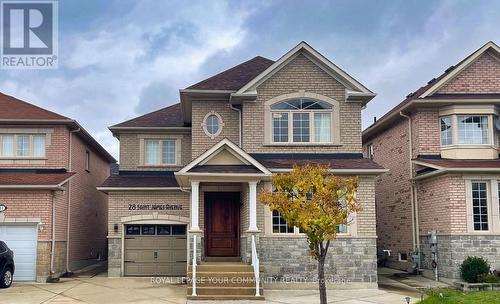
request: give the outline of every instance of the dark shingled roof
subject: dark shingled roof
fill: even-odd
[[[71,119],[47,110],[5,94],[0,93],[0,119],[4,119],[41,120],[69,120]]]
[[[281,154],[275,153],[277,154],[251,154],[256,160],[267,168],[280,169],[286,169],[291,168],[295,165],[299,165],[299,166],[310,163],[327,165],[332,169],[385,169],[371,159],[363,158],[362,154],[352,153],[354,154],[341,154],[343,153],[335,154],[336,153],[330,154],[327,153],[323,154],[313,154],[299,153]]]
[[[118,124],[111,127],[111,128],[118,127],[184,127],[186,126],[184,122],[180,103],[179,103],[157,110]]]
[[[261,171],[253,166],[249,165],[200,165],[202,166],[197,166],[188,171],[191,172],[195,172],[216,173],[262,173]]]
[[[0,173],[0,185],[3,186],[53,186],[58,185],[65,181],[75,174],[74,172],[56,173],[12,173]]]
[[[174,175],[173,174],[157,175],[139,175],[141,174],[128,175],[124,174],[112,175],[105,180],[101,187],[122,188],[129,188],[127,187],[136,188],[147,188],[170,187],[178,187],[178,185]]]
[[[256,57],[231,68],[211,77],[190,86],[186,89],[211,90],[220,90],[237,91],[248,83],[264,71],[274,63],[274,61],[260,56]]]
[[[436,159],[422,158],[418,158],[414,160],[424,163],[441,167],[448,168],[500,168],[500,159],[488,159],[476,160],[454,159]]]

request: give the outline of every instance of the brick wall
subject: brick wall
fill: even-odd
[[[224,138],[227,138],[238,145],[239,141],[239,114],[235,110],[231,110],[227,101],[220,100],[218,101],[192,101],[192,158],[194,159],[220,141]],[[213,139],[206,134],[203,129],[202,124],[205,116],[212,111],[214,111],[220,115],[224,124],[221,133]]]
[[[46,130],[48,131],[46,139],[46,154],[45,158],[8,159],[0,159],[0,168],[65,168],[68,163],[68,146],[69,132],[66,126],[40,125],[28,125],[16,126],[0,125],[0,129],[8,128],[12,132],[18,133],[16,129],[21,133],[26,134],[36,134],[31,130],[38,130],[36,131]],[[39,135],[44,133],[35,133]]]
[[[361,153],[361,107],[359,103],[345,103],[345,87],[319,67],[304,56],[300,55],[263,83],[257,89],[258,95],[256,103],[244,103],[243,108],[243,147],[248,153],[265,152],[354,152]],[[295,93],[300,90],[323,95],[339,101],[340,105],[340,129],[342,147],[332,147],[310,146],[304,147],[290,146],[282,147],[264,146],[264,134],[265,130],[264,119],[264,102],[272,98],[289,93]]]
[[[440,133],[439,110],[436,108],[423,108],[416,111],[412,114],[412,120],[413,152],[412,158],[416,158],[419,155],[438,155],[441,153],[440,140]]]
[[[420,181],[417,183],[420,224],[419,231],[419,235],[427,235],[428,232],[435,229],[441,234],[460,233],[467,233],[465,180],[459,175],[446,175]]]
[[[488,51],[482,55],[471,65],[462,71],[453,79],[437,91],[439,93],[496,93],[500,92],[500,59],[490,51]]]
[[[367,144],[372,144],[374,149],[374,161],[390,171],[377,177],[375,196],[376,203],[378,248],[380,254],[383,250],[392,250],[392,254],[388,261],[393,262],[395,267],[406,269],[407,264],[399,264],[397,261],[399,252],[406,253],[413,250],[411,196],[411,191],[409,155],[408,121],[405,119],[400,119],[389,128],[383,131],[364,143],[366,149]]]
[[[70,189],[71,201],[70,210],[71,216],[69,245],[71,262],[75,262],[90,259],[94,259],[100,256],[102,257],[106,255],[107,215],[107,196],[103,193],[97,190],[96,187],[101,185],[110,174],[110,170],[109,163],[93,150],[79,137],[74,135],[72,139],[72,159],[71,170],[77,174],[70,180]],[[90,153],[89,170],[85,171],[86,155],[87,150]]]

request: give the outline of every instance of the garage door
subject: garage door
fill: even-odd
[[[124,254],[124,274],[127,276],[186,276],[187,249],[186,225],[128,225],[125,227]]]
[[[3,240],[14,253],[14,260],[15,266],[14,281],[32,281],[36,279],[36,259],[37,237],[37,225],[0,225],[0,240]]]

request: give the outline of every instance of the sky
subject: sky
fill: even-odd
[[[296,0],[234,1],[87,0],[59,0],[59,68],[52,70],[0,70],[0,91],[77,120],[111,153],[117,158],[119,144],[106,127],[178,102],[179,90],[258,55],[275,60],[303,40],[313,47],[377,94],[363,112],[363,129],[371,124],[374,116],[380,117],[412,92],[490,40],[500,45],[500,1],[425,1],[359,1],[300,1]]]

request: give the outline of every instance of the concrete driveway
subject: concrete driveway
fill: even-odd
[[[59,283],[44,284],[40,283],[14,283],[11,288],[0,290],[0,304],[17,304],[24,303],[28,304],[51,303],[93,303],[97,304],[106,303],[116,304],[121,303],[186,303],[186,286],[174,284],[153,284],[149,278],[107,278],[105,274],[92,277],[63,278]],[[362,290],[337,290],[329,291],[328,302],[340,304],[366,304],[370,303],[389,304],[402,304],[407,303],[404,299],[407,294],[405,291],[401,292],[376,289]],[[286,290],[265,290],[266,303],[286,304],[305,303],[319,303],[319,297],[316,291],[306,290],[302,291]],[[198,304],[216,302],[189,301]],[[412,298],[411,303],[416,303],[416,298]],[[263,303],[261,300],[256,303]]]

